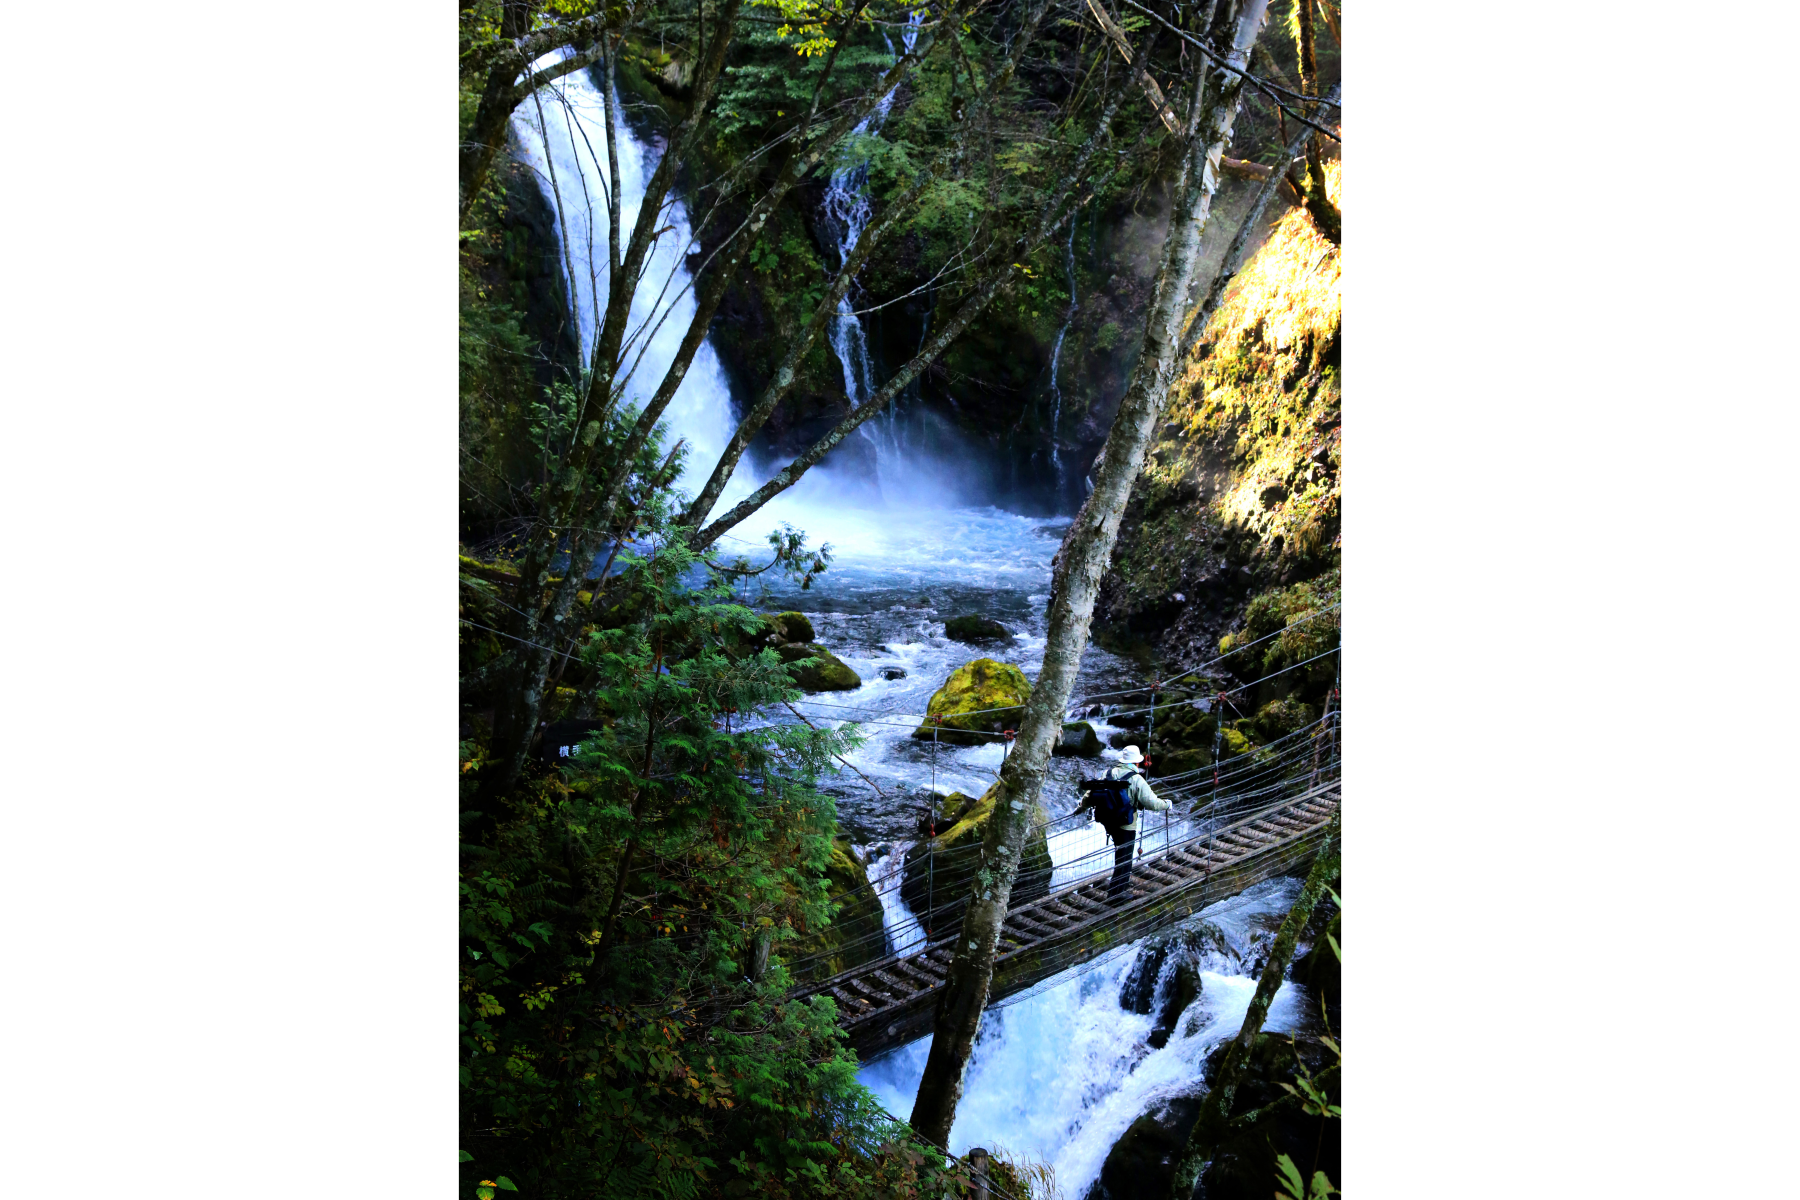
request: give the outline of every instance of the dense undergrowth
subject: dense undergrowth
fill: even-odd
[[[464,1184],[504,1177],[531,1196],[908,1196],[942,1170],[942,1159],[921,1151],[859,1084],[830,998],[787,999],[786,948],[809,948],[829,922],[835,807],[814,785],[829,756],[851,747],[852,735],[797,725],[748,724],[741,714],[800,695],[774,650],[742,651],[763,618],[728,600],[729,584],[689,585],[697,561],[671,536],[619,577],[631,593],[629,620],[588,628],[580,640],[581,690],[595,714],[567,759],[541,765],[498,813],[465,812],[459,953]],[[485,751],[478,731],[463,742],[463,775],[472,781]],[[477,675],[489,653],[479,640],[466,646],[465,677]]]

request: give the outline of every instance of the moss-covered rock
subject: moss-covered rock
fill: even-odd
[[[1031,683],[1017,666],[981,657],[957,668],[928,702],[927,719],[912,735],[916,739],[931,741],[935,725],[939,742],[952,745],[984,745],[994,740],[990,735],[1017,728],[1031,693]]]
[[[1092,725],[1086,721],[1064,723],[1061,735],[1053,748],[1053,754],[1061,756],[1097,757],[1101,754],[1102,744]]]
[[[868,885],[866,869],[856,857],[847,838],[834,838],[826,873],[830,899],[839,906],[829,925],[783,943],[781,954],[791,963],[812,955],[824,955],[807,968],[808,977],[822,978],[883,957],[887,951],[881,904]]]
[[[953,811],[949,801],[967,801],[958,793],[947,799],[945,809],[959,815],[947,829],[941,825],[939,835],[907,850],[900,896],[923,924],[929,923],[934,935],[959,920],[980,866],[980,847],[1002,785],[997,781],[973,804],[958,803]],[[1025,845],[1009,902],[1014,907],[1047,894],[1053,865],[1042,826],[1049,818],[1041,803],[1033,806],[1032,821],[1034,828]]]
[[[1309,725],[1317,716],[1316,711],[1298,699],[1286,697],[1268,702],[1259,709],[1250,721],[1257,739],[1267,744]]]
[[[1012,640],[1014,635],[999,622],[976,614],[967,614],[945,621],[945,636],[959,641],[976,643]]]
[[[855,671],[820,645],[804,643],[784,643],[775,648],[781,660],[788,665],[800,664],[791,673],[797,686],[807,692],[855,690],[863,684]]]
[[[1152,775],[1167,776],[1211,765],[1216,729],[1216,718],[1211,714],[1185,703],[1157,710],[1153,737],[1149,738],[1148,752],[1152,762]]]
[[[776,635],[781,642],[794,643],[811,643],[815,641],[816,635],[810,620],[803,614],[796,611],[789,611],[772,614],[766,614],[764,619],[768,629]]]
[[[932,804],[933,815],[929,822],[921,818],[920,832],[922,836],[932,837],[940,830],[947,831],[969,814],[980,801],[981,797],[968,795],[958,790],[945,795],[933,795]]]

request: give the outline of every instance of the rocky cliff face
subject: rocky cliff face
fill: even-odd
[[[1301,208],[1288,210],[1233,284],[1183,376],[1172,389],[1163,424],[1133,493],[1095,614],[1098,635],[1116,643],[1147,643],[1176,662],[1210,658],[1222,633],[1237,621],[1251,595],[1327,572],[1338,563],[1341,448],[1341,255]],[[1338,164],[1328,165],[1331,196],[1340,197]]]

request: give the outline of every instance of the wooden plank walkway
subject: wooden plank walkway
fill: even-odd
[[[1302,868],[1340,802],[1340,784],[1337,780],[1207,834],[1137,858],[1129,900],[1116,905],[1107,902],[1110,853],[1104,871],[1010,911],[1004,926],[988,1003],[993,1004],[1084,960],[1157,931],[1260,881]],[[864,1061],[930,1032],[932,1015],[952,958],[953,932],[904,957],[891,955],[795,990],[796,997],[820,993],[832,995],[852,1045]]]

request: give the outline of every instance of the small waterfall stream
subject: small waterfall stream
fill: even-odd
[[[1059,444],[1060,418],[1063,397],[1059,381],[1061,351],[1078,306],[1077,287],[1073,247],[1075,232],[1079,221],[1071,220],[1065,250],[1065,261],[1069,292],[1069,300],[1064,319],[1055,339],[1049,373],[1049,385],[1053,403],[1052,425],[1050,441],[1051,457],[1057,490],[1057,496],[1061,496],[1065,479]]]
[[[822,207],[826,224],[834,233],[839,267],[849,259],[869,222],[872,211],[867,193],[868,160],[859,155],[855,160],[837,168],[830,177]],[[838,314],[832,325],[831,344],[842,368],[846,398],[852,410],[866,404],[877,388],[873,362],[868,347],[867,332],[852,300],[854,286],[838,301]],[[878,473],[889,477],[905,453],[897,421],[897,401],[887,411],[859,428],[860,435],[874,443]],[[877,137],[891,110],[895,94],[890,91],[852,132],[852,146],[861,139]],[[904,51],[912,51],[925,10],[915,10],[901,34]],[[884,32],[890,55],[894,47]]]

